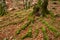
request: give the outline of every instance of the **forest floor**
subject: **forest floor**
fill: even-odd
[[[34,15],[32,16],[28,16],[32,14],[29,14],[32,12],[33,8],[31,7],[30,9],[26,10],[13,11],[7,14],[8,15],[0,16],[0,40],[24,40],[22,39],[27,40],[45,40],[43,39],[48,40],[60,40],[60,2],[56,1],[57,2],[49,1],[49,3],[48,7],[49,11],[53,12],[55,16],[54,17],[54,18],[49,15],[47,16],[49,17],[44,17],[42,18]],[[26,37],[26,34],[28,34],[28,37]],[[32,37],[31,38],[31,36],[32,36]]]

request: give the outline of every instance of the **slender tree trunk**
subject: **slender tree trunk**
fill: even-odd
[[[47,8],[48,4],[48,0],[38,0],[37,5],[35,5],[33,9],[33,13],[37,15],[38,16],[43,15],[41,16],[45,16],[45,14],[49,14],[49,12]]]
[[[2,17],[5,13],[6,15],[6,5],[5,0],[0,0],[0,14]]]
[[[23,2],[25,6],[24,8],[27,9],[29,9],[31,6],[33,0],[22,0],[25,2]]]

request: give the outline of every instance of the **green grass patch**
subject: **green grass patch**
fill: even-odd
[[[44,40],[49,40],[46,30],[43,26],[41,29],[43,33]]]
[[[28,17],[28,20],[32,22],[33,24],[34,22],[34,18],[32,17]]]
[[[28,38],[28,37],[32,38],[32,27],[30,27],[27,33],[25,34],[27,35],[22,36],[22,39]]]
[[[56,38],[60,37],[60,32],[58,32],[55,34],[55,38]]]
[[[29,16],[33,16],[34,15],[33,12],[30,12]]]
[[[38,21],[41,21],[44,25],[45,23],[45,27],[46,25],[48,29],[54,33],[55,37],[59,37],[60,36],[60,32],[54,27],[44,20],[44,18],[40,17]]]
[[[59,31],[55,30],[57,29],[52,26],[48,24],[49,23],[44,20],[42,20],[42,23],[46,25],[48,29],[55,33]]]
[[[21,30],[19,28],[16,32],[17,35],[20,34]]]
[[[50,13],[51,23],[55,23],[54,22],[56,18],[53,12],[50,11]]]
[[[54,27],[48,24],[49,23],[44,20],[41,22],[46,25],[48,29],[52,31],[54,34],[55,32],[55,37],[59,37],[60,36],[60,32],[58,32],[58,30]]]
[[[25,30],[25,28],[27,28],[30,24],[31,22],[30,21],[28,22],[21,27],[21,30]]]
[[[37,37],[39,33],[39,29],[36,29],[35,32],[35,39]]]

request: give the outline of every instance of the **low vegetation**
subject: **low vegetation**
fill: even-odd
[[[43,40],[55,40],[55,39],[60,37],[60,30],[57,29],[55,26],[53,25],[54,23],[57,20],[57,21],[60,21],[60,15],[59,14],[58,15],[54,13],[53,12],[48,10],[49,8],[46,7],[48,6],[48,2],[49,0],[43,0],[43,1],[42,0],[38,0],[38,2],[34,6],[31,6],[31,4],[33,1],[32,0],[29,1],[27,0],[22,2],[24,2],[24,9],[23,10],[20,10],[16,12],[16,11],[12,12],[12,16],[11,13],[8,13],[8,15],[3,15],[7,13],[7,10],[5,8],[6,6],[5,6],[6,4],[4,4],[6,2],[4,1],[0,3],[0,14],[1,16],[0,16],[0,19],[1,21],[0,21],[0,32],[1,33],[0,36],[1,36],[1,39],[0,40],[4,39],[3,40],[20,40],[21,39],[21,40],[25,40],[26,39],[29,40],[29,37],[31,40],[42,40],[43,39]],[[55,35],[53,35],[54,39],[50,39],[48,34],[49,34],[48,31],[50,31]],[[56,3],[53,3],[54,5],[56,5]],[[55,8],[54,7],[52,8],[53,9],[55,10]],[[52,0],[52,1],[56,1],[56,0]],[[44,37],[40,37],[40,35]],[[57,22],[55,25],[58,24]],[[10,38],[10,36],[13,36]],[[59,19],[59,20],[57,20],[57,19]],[[3,36],[1,36],[2,34]],[[59,27],[59,26],[56,26]],[[24,34],[23,34],[24,31]],[[16,38],[16,39],[13,38]],[[27,9],[25,10],[25,9]],[[56,18],[58,18],[56,19]],[[38,24],[36,25],[36,24]],[[51,24],[53,24],[51,25]],[[49,29],[47,30],[47,29]],[[41,38],[43,38],[41,39]],[[3,5],[3,6],[2,5]],[[38,26],[37,26],[38,25]],[[41,34],[40,34],[41,33]],[[51,34],[52,35],[52,34]],[[8,39],[7,39],[8,38]],[[60,39],[59,40],[60,40]]]

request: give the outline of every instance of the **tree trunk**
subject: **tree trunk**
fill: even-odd
[[[25,7],[23,8],[28,9],[32,6],[31,5],[33,0],[24,0],[24,3]]]
[[[37,5],[35,5],[33,9],[33,13],[37,15],[38,16],[43,15],[41,16],[46,16],[44,15],[49,14],[49,12],[47,8],[48,4],[48,0],[38,0]]]
[[[5,13],[6,15],[6,5],[5,0],[0,0],[0,14],[2,17]]]

